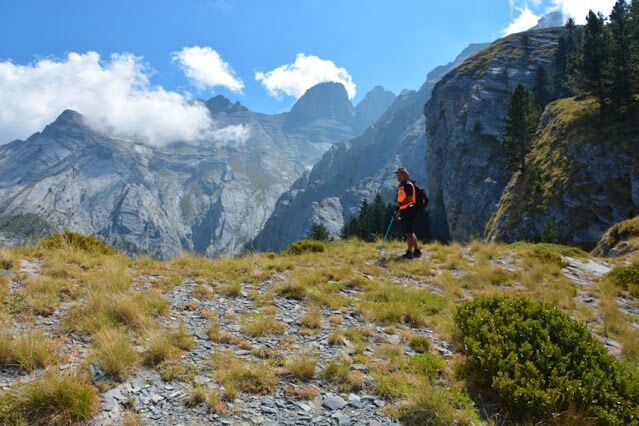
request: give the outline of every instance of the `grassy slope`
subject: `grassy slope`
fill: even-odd
[[[597,102],[593,98],[581,99],[570,98],[559,100],[547,106],[541,121],[536,140],[527,158],[528,170],[525,175],[516,173],[502,196],[495,214],[486,226],[486,235],[508,241],[526,238],[538,239],[545,222],[549,220],[556,221],[565,243],[576,243],[591,247],[596,243],[598,238],[586,241],[574,237],[594,224],[612,224],[632,212],[634,207],[630,198],[630,183],[628,179],[604,178],[606,174],[612,175],[609,163],[615,163],[624,170],[630,161],[639,133],[628,124],[612,122],[599,116]],[[522,225],[522,217],[529,218],[527,225]],[[601,161],[600,165],[592,164],[592,159]]]
[[[615,302],[621,290],[594,276],[588,293],[600,303],[584,304],[577,299],[578,287],[561,273],[562,255],[585,259],[590,256],[576,249],[547,245],[502,245],[473,242],[467,246],[431,244],[424,247],[425,259],[408,262],[389,260],[379,265],[376,245],[353,241],[330,243],[324,253],[293,255],[258,254],[244,257],[213,260],[188,255],[161,263],[142,256],[136,260],[117,254],[88,253],[71,247],[0,249],[0,268],[16,273],[15,279],[0,277],[0,320],[7,333],[0,341],[0,363],[13,367],[19,377],[46,366],[49,374],[73,381],[73,386],[66,385],[65,392],[83,397],[81,407],[56,407],[56,414],[70,422],[83,420],[98,409],[86,376],[89,364],[97,361],[112,378],[99,390],[103,391],[140,368],[158,369],[165,377],[191,383],[195,374],[179,363],[180,354],[193,348],[189,330],[162,327],[170,308],[164,299],[171,290],[185,281],[199,283],[192,292],[197,301],[182,307],[212,318],[208,334],[215,344],[211,363],[197,366],[200,374],[208,375],[226,387],[226,395],[210,394],[194,384],[194,404],[201,400],[216,412],[225,413],[224,398],[242,400],[242,393],[270,393],[291,379],[317,384],[320,376],[338,391],[347,392],[363,387],[361,373],[351,368],[351,362],[365,364],[375,383],[364,390],[388,400],[387,412],[405,419],[425,408],[444,422],[472,422],[479,414],[468,402],[468,394],[481,401],[457,372],[463,370],[464,358],[458,353],[443,360],[436,349],[443,341],[454,345],[456,333],[452,318],[458,304],[480,295],[517,294],[552,302],[583,322],[602,337],[614,337],[624,343],[623,353],[635,366],[639,362],[638,335],[629,324],[638,320],[619,310]],[[283,297],[298,299],[308,310],[297,332],[314,334],[326,326],[330,331],[329,341],[340,348],[343,341],[351,341],[330,364],[318,364],[317,356],[291,344],[290,337],[281,335],[284,325],[276,319],[279,310],[271,301]],[[33,378],[31,390],[14,384],[12,392],[0,395],[0,420],[18,415],[45,418],[50,412],[31,412],[32,399],[14,397],[53,391]],[[250,298],[257,312],[228,314],[209,312],[204,305],[205,301],[221,296]],[[270,355],[248,343],[249,337],[267,333],[280,335],[281,351]],[[35,331],[45,329],[46,335],[33,334],[34,344],[51,348],[43,354],[32,353],[15,343],[21,327]],[[90,341],[85,358],[77,351],[64,350],[68,333],[86,335]],[[361,318],[362,327],[347,328],[340,318],[347,312]],[[40,320],[58,308],[63,314],[61,320],[46,328]],[[256,361],[237,358],[230,350],[252,348]],[[39,265],[38,277],[29,277],[23,266],[23,260]],[[306,398],[313,388],[294,388],[291,398]],[[62,372],[57,369],[61,363],[76,365],[77,373]],[[220,324],[240,322],[240,332],[229,332]],[[391,242],[386,253],[400,253],[403,245]],[[135,344],[146,347],[142,355],[132,349]],[[26,367],[13,366],[22,352],[22,364]],[[224,371],[215,371],[215,365],[226,365]],[[259,361],[261,357],[271,358],[270,364]],[[637,308],[637,300],[631,297],[630,303]],[[421,337],[427,332],[435,333],[429,338]]]

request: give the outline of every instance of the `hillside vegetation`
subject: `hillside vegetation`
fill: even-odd
[[[516,172],[500,199],[496,212],[487,225],[486,234],[488,238],[509,241],[522,239],[539,240],[545,227],[550,223],[558,229],[557,241],[592,248],[609,226],[638,213],[633,198],[633,181],[637,169],[636,146],[639,135],[639,128],[600,115],[595,98],[588,97],[583,99],[569,98],[556,101],[547,106],[540,122],[535,141],[526,158],[528,169],[526,173]]]
[[[186,254],[168,261],[128,257],[77,233],[52,237],[33,247],[0,250],[0,384],[0,424],[172,424],[188,422],[274,423],[319,421],[325,423],[400,422],[406,424],[463,424],[528,422],[630,424],[637,421],[639,347],[638,254],[603,261],[575,248],[545,244],[430,244],[423,247],[424,258],[408,262],[393,259],[403,246],[391,242],[380,260],[376,245],[355,240],[335,242],[299,242],[285,254],[266,253],[213,260]]]

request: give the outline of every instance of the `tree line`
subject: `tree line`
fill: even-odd
[[[531,89],[520,83],[511,95],[502,144],[508,165],[512,171],[526,172],[526,156],[532,145],[540,116],[547,104],[557,99],[575,96],[593,96],[597,99],[601,114],[622,120],[633,117],[637,109],[637,95],[639,91],[639,0],[618,0],[607,18],[600,13],[589,12],[585,26],[579,28],[572,18],[568,20],[559,39],[554,61],[554,69],[552,74],[541,64],[537,69]],[[522,34],[521,43],[524,50],[528,49],[529,40],[527,34]]]

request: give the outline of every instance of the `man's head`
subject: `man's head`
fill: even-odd
[[[404,168],[403,167],[399,167],[395,172],[396,177],[398,182],[403,182],[409,179],[409,175],[408,171]]]

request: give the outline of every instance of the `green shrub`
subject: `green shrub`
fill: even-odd
[[[605,276],[614,284],[624,290],[629,292],[633,297],[639,297],[639,264],[632,264],[634,265],[616,267]]]
[[[428,353],[411,356],[409,359],[411,369],[417,373],[431,380],[435,379],[439,373],[444,367],[446,363],[442,357]]]
[[[49,373],[32,381],[14,385],[10,390],[0,394],[0,424],[7,425],[24,425],[28,424],[53,425],[68,425],[88,421],[95,413],[98,405],[96,391],[90,384],[70,375],[62,373]]]
[[[101,241],[94,236],[88,236],[75,232],[66,230],[65,232],[52,234],[44,238],[40,242],[40,246],[47,249],[54,249],[68,247],[73,247],[77,249],[91,253],[109,255],[116,253],[114,249]]]
[[[318,253],[326,251],[326,245],[324,242],[315,240],[304,239],[293,242],[286,250],[286,254],[293,255],[300,255],[306,253]]]
[[[611,227],[609,231],[610,243],[611,246],[614,246],[621,241],[626,240],[639,235],[639,215],[637,217],[618,223]]]
[[[467,355],[470,369],[476,376],[477,384],[491,388],[514,418],[525,420],[550,420],[554,414],[582,410],[601,424],[630,424],[639,420],[639,376],[608,354],[603,346],[594,338],[586,327],[552,305],[523,298],[510,298],[497,296],[477,299],[462,306],[454,317],[460,333],[460,348]]]
[[[415,335],[410,338],[409,343],[410,346],[415,352],[422,353],[428,352],[431,344],[430,339],[426,336],[419,335]]]

